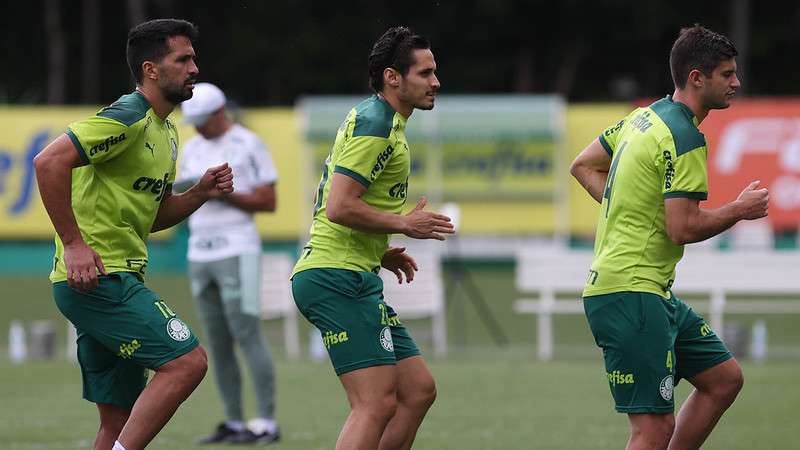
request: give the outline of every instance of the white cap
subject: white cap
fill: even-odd
[[[216,86],[210,83],[197,83],[193,90],[193,94],[191,98],[181,103],[181,111],[183,115],[183,122],[197,126],[201,126],[207,121],[211,114],[218,110],[226,104],[226,98],[223,92]]]

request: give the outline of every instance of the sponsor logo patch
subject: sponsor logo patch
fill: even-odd
[[[379,340],[382,346],[385,350],[389,352],[393,352],[394,348],[390,329],[388,326],[382,329],[379,336]]]
[[[168,321],[167,325],[167,329],[169,336],[173,339],[177,341],[186,341],[191,335],[189,327],[178,318],[173,318]]]
[[[323,342],[324,346],[328,349],[333,345],[339,344],[350,340],[346,331],[337,332],[331,331],[327,331],[323,336]]]
[[[89,152],[89,156],[93,156],[101,152],[108,152],[112,146],[125,140],[126,138],[125,132],[118,136],[111,136],[107,138],[102,142],[98,144],[91,147]]]
[[[663,399],[668,401],[672,399],[673,395],[674,386],[673,375],[669,375],[662,379],[659,386],[659,392]]]

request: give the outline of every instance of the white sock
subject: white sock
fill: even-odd
[[[248,427],[252,432],[256,434],[260,434],[266,432],[270,434],[274,434],[278,428],[277,422],[273,419],[259,418],[254,418],[248,422]]]
[[[112,450],[126,450],[122,444],[117,440],[115,442],[113,447]]]

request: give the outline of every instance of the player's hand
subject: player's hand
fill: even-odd
[[[405,228],[404,234],[410,237],[418,239],[430,239],[445,240],[444,234],[454,234],[454,228],[450,218],[444,215],[423,210],[428,200],[423,196],[419,201],[413,210],[404,216]]]
[[[66,269],[68,286],[83,292],[95,289],[98,285],[98,279],[97,272],[103,275],[107,275],[104,265],[100,256],[87,244],[83,241],[64,246],[64,262]]]
[[[768,210],[769,194],[768,189],[764,188],[759,189],[760,181],[754,181],[742,191],[736,200],[740,207],[740,214],[742,219],[747,220],[759,219],[768,215]]]
[[[230,194],[234,191],[233,184],[233,176],[232,169],[227,162],[221,165],[209,168],[199,181],[197,185],[200,190],[208,195],[209,198],[218,198],[224,195]]]
[[[414,280],[414,272],[418,271],[418,267],[414,259],[405,252],[405,247],[389,247],[382,257],[381,260],[381,266],[393,272],[397,277],[399,285],[403,283],[403,273],[408,284]]]

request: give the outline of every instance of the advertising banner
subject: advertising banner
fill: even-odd
[[[735,199],[751,181],[760,180],[762,185],[770,190],[769,220],[775,229],[794,229],[800,222],[800,99],[771,99],[764,98],[736,100],[729,109],[711,112],[699,127],[705,135],[709,146],[708,164],[710,191],[706,207],[715,208]]]

